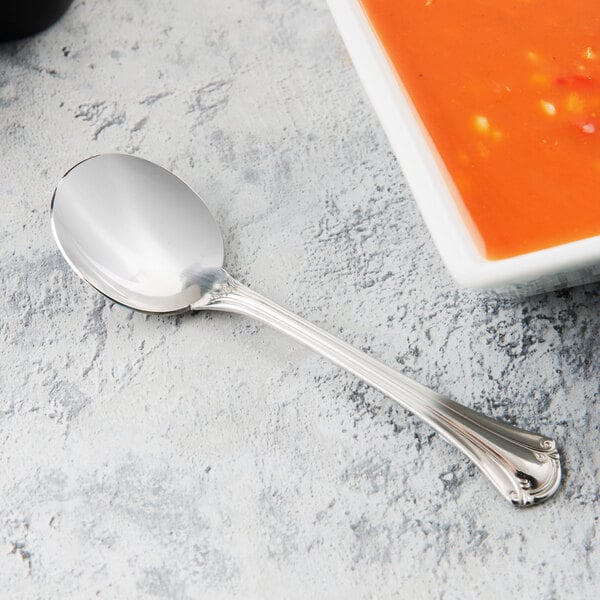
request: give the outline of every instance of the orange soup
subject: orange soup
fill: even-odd
[[[361,0],[364,10],[405,87],[460,194],[461,209],[467,210],[483,254],[489,259],[501,259],[600,234],[600,5],[597,0]]]

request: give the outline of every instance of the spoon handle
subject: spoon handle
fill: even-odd
[[[193,308],[232,312],[254,317],[291,336],[366,382],[426,422],[445,439],[466,454],[481,470],[504,497],[517,506],[526,506],[545,501],[558,489],[561,477],[560,457],[553,440],[540,434],[529,432],[488,417],[453,401],[417,383],[253,291],[229,277],[202,305]]]

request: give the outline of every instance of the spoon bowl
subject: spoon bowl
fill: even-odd
[[[51,223],[56,240],[64,256],[78,275],[111,300],[130,308],[152,313],[177,313],[187,310],[221,277],[224,252],[222,237],[217,224],[198,195],[172,173],[144,159],[122,154],[105,154],[86,159],[75,166],[62,178],[52,198]]]

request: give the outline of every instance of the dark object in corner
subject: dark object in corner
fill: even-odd
[[[73,0],[12,0],[8,2],[2,2],[0,9],[0,42],[22,38],[39,32],[50,26],[63,15],[71,4]]]

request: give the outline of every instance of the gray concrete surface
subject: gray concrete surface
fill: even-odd
[[[244,598],[595,598],[600,587],[600,516],[599,286],[588,286],[515,302],[484,297],[456,288],[444,270],[322,0],[131,0],[77,1],[59,25],[31,40],[0,46],[0,350],[0,597],[13,599]],[[227,267],[245,282],[416,379],[492,415],[555,435],[564,456],[565,485],[552,503],[521,512],[504,503],[466,459],[401,410],[326,362],[263,326],[235,316],[216,315],[164,318],[133,314],[102,299],[73,275],[58,253],[49,230],[49,198],[59,176],[77,160],[104,151],[132,152],[166,165],[200,191],[222,225],[227,242]]]

